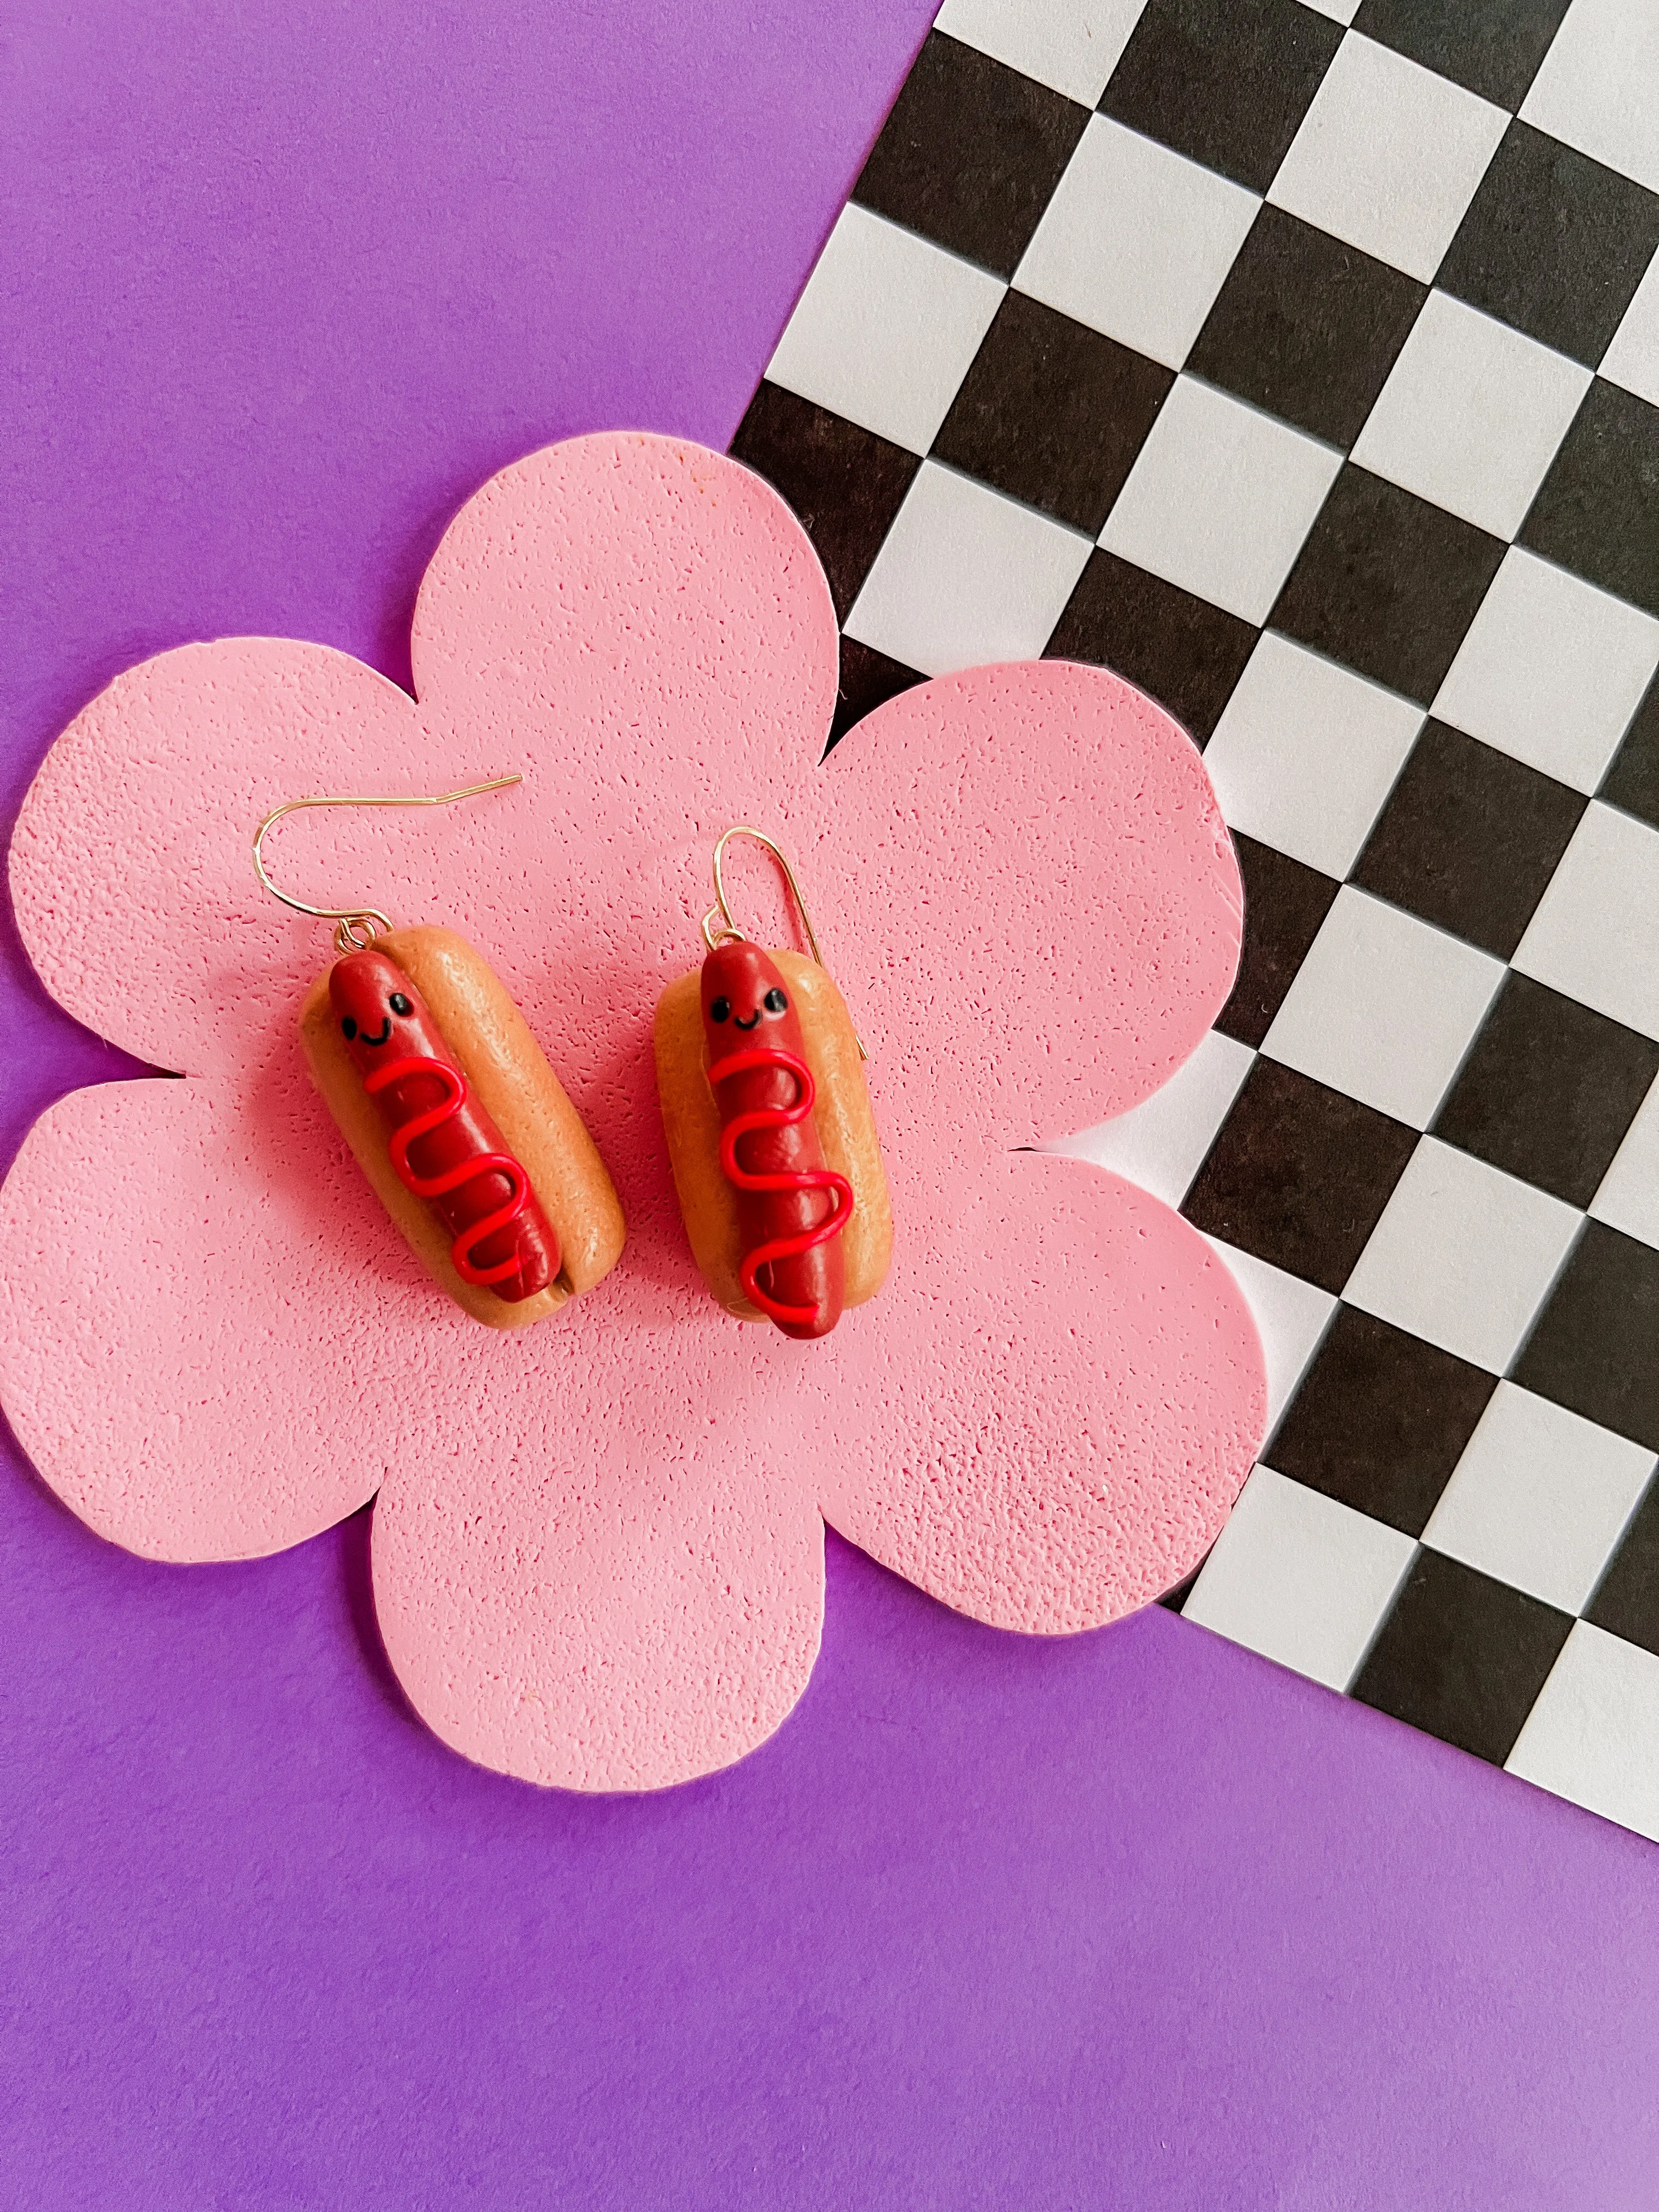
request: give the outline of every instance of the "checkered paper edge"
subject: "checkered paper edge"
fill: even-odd
[[[1384,895],[1354,884],[1373,830],[1427,731],[1439,686],[1416,683],[1417,719],[1390,783],[1384,763],[1368,829],[1346,868],[1314,866],[1274,842],[1272,808],[1247,805],[1252,829],[1235,822],[1248,876],[1262,876],[1272,908],[1274,875],[1291,878],[1314,922],[1262,949],[1257,1005],[1224,1012],[1207,1048],[1208,1089],[1172,1130],[1132,1133],[1130,1150],[1115,1149],[1113,1130],[1077,1147],[1141,1176],[1215,1237],[1240,1275],[1277,1370],[1275,1423],[1233,1522],[1194,1583],[1167,1601],[1222,1633],[1650,1835],[1659,1835],[1659,1606],[1652,1568],[1659,1489],[1650,1479],[1658,1436],[1648,1393],[1621,1390],[1575,1357],[1575,1330],[1597,1312],[1596,1259],[1612,1239],[1614,1286],[1634,1285],[1638,1304],[1659,1279],[1651,1208],[1632,1236],[1627,1210],[1600,1202],[1605,1191],[1627,1181],[1630,1139],[1621,1128],[1595,1189],[1567,1204],[1556,1191],[1538,1192],[1548,1225],[1515,1310],[1500,1328],[1457,1299],[1474,1299],[1468,1284],[1430,1298],[1426,1334],[1395,1297],[1398,1256],[1369,1267],[1390,1202],[1412,1176],[1447,1164],[1454,1201],[1464,1162],[1523,1194],[1536,1188],[1432,1132],[1503,1003],[1518,949],[1473,948],[1493,982],[1430,1110],[1386,1112],[1313,1055],[1276,1036],[1277,1019],[1337,908],[1360,899],[1407,915]],[[1031,238],[1088,144],[1089,111],[998,30],[1012,11],[951,0],[916,68],[964,65],[1027,123],[1016,133],[1014,198],[1018,209],[996,206],[988,186],[993,229],[1000,213],[1013,240],[992,240],[998,267],[940,243],[927,172],[902,94],[842,220],[885,227],[877,235],[921,270],[942,274],[939,352],[897,395],[900,436],[887,436],[811,395],[839,398],[838,368],[856,390],[861,351],[880,353],[881,332],[860,312],[856,262],[829,315],[835,349],[826,370],[822,307],[812,309],[817,362],[794,338],[810,300],[803,300],[732,445],[796,505],[825,554],[844,632],[843,687],[836,735],[898,689],[922,679],[900,649],[908,623],[932,673],[1017,648],[1107,661],[1167,702],[1205,743],[1224,724],[1263,638],[1285,635],[1275,626],[1308,539],[1364,445],[1374,402],[1356,436],[1310,441],[1304,427],[1285,424],[1316,456],[1329,454],[1318,494],[1271,604],[1241,611],[1224,561],[1207,598],[1203,576],[1177,583],[1114,550],[1113,518],[1133,488],[1133,471],[1152,424],[1179,384],[1206,400],[1216,389],[1185,367],[1190,337],[1179,359],[1144,356],[1116,342],[1158,398],[1146,421],[1130,423],[1135,449],[1122,458],[1103,526],[1067,518],[975,472],[972,441],[951,431],[999,313],[1019,291]],[[1347,1116],[1354,1145],[1381,1138],[1384,1160],[1370,1162],[1357,1255],[1336,1252],[1285,1267],[1272,1237],[1261,1235],[1261,1194],[1238,1187],[1260,1130],[1238,1125],[1268,1086],[1294,1144],[1298,1112],[1316,1122]],[[884,609],[867,588],[913,515],[931,494],[949,525],[951,501],[990,501],[1009,523],[993,553],[1029,612],[1024,640],[1000,635],[970,599],[953,635],[927,606],[925,532],[921,571],[902,576]],[[1572,1498],[1523,1486],[1504,1510],[1542,1505],[1567,1519],[1574,1588],[1540,1596],[1528,1561],[1549,1529],[1516,1547],[1519,1567],[1482,1547],[1492,1504],[1491,1462],[1502,1488],[1504,1425],[1494,1407],[1549,1409],[1538,1419],[1571,1426],[1571,1450],[1599,1470],[1593,1509],[1574,1523]],[[1389,1413],[1388,1392],[1428,1397],[1401,1451],[1412,1462],[1413,1496],[1376,1508],[1364,1468],[1350,1480],[1338,1411],[1352,1362],[1336,1358],[1340,1340],[1358,1331],[1359,1365]],[[1546,777],[1582,830],[1586,816],[1613,815],[1626,845],[1659,847],[1659,833],[1616,806],[1625,755],[1636,740],[1617,748],[1595,793]],[[1120,608],[1115,635],[1092,650],[1079,614],[1091,569],[1108,565]],[[1115,55],[1100,106],[1109,114],[1114,76],[1136,59],[1135,34],[1158,9],[1139,3],[1115,12]],[[908,168],[915,204],[895,214],[892,178]],[[1389,1487],[1387,1442],[1357,1455]],[[1577,1003],[1571,975],[1544,963],[1549,989]],[[1495,576],[1525,519],[1496,532]],[[1580,419],[1607,381],[1587,375],[1573,420]],[[1565,860],[1528,893],[1535,916]],[[1415,317],[1443,295],[1419,276]],[[1495,586],[1490,576],[1466,614],[1464,636]],[[1640,1050],[1656,1027],[1614,1024]],[[1499,117],[1480,175],[1513,125]],[[1456,932],[1409,915],[1414,928],[1437,930],[1462,955]],[[1333,27],[1330,54],[1364,39]],[[1444,1510],[1474,1482],[1474,1511]],[[1311,650],[1340,670],[1343,658],[1316,637]],[[1554,1325],[1562,1299],[1576,1299],[1571,1328]],[[1275,422],[1259,398],[1243,403],[1262,422]],[[1325,1194],[1329,1212],[1343,1212],[1340,1190]],[[1625,1121],[1634,1123],[1643,1098],[1632,1097]]]

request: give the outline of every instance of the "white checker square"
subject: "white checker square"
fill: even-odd
[[[1656,1465],[1656,1454],[1506,1380],[1498,1382],[1423,1534],[1423,1543],[1570,1613],[1585,1607]]]
[[[1279,1419],[1336,1310],[1338,1300],[1317,1287],[1216,1237],[1206,1236],[1207,1243],[1232,1273],[1249,1307],[1261,1341],[1267,1380],[1267,1427],[1270,1431]]]
[[[1583,1218],[1573,1207],[1431,1137],[1420,1140],[1343,1291],[1345,1300],[1496,1375],[1507,1370],[1565,1257]]]
[[[843,209],[765,373],[770,381],[918,454],[927,454],[1006,292],[1001,281],[915,234],[852,203]]]
[[[1659,11],[1651,0],[1573,0],[1520,111],[1522,120],[1659,192]]]
[[[1633,1120],[1589,1208],[1591,1216],[1656,1249],[1659,1249],[1659,1081],[1656,1081]]]
[[[1038,659],[1090,556],[1090,541],[1047,517],[930,459],[917,474],[844,625],[847,635],[931,677],[989,661]]]
[[[1173,369],[1182,367],[1254,220],[1261,201],[1249,191],[1104,116],[1091,120],[1016,272],[1013,288]]]
[[[1205,763],[1229,826],[1338,879],[1346,877],[1424,723],[1425,709],[1269,630],[1261,635],[1205,751]]]
[[[1302,0],[1302,3],[1316,12],[1344,26],[1351,24],[1358,9],[1362,0]]]
[[[1341,464],[1337,452],[1184,374],[1177,380],[1144,444],[1100,536],[1101,546],[1252,623],[1263,623]]]
[[[1421,1131],[1431,1121],[1500,984],[1504,972],[1503,963],[1385,902],[1346,884],[1339,892],[1263,1041],[1263,1054]]]
[[[1574,1626],[1506,1761],[1507,1770],[1651,1840],[1659,1838],[1659,1657],[1581,1620]]]
[[[1586,810],[1512,960],[1515,968],[1650,1037],[1659,1041],[1659,831],[1620,811],[1593,801]]]
[[[1599,368],[1601,377],[1659,406],[1659,256],[1656,252],[1631,301]]]
[[[1167,1084],[1140,1104],[1113,1120],[1060,1141],[1048,1149],[1109,1169],[1177,1208],[1212,1145],[1255,1057],[1252,1048],[1212,1029]]]
[[[1659,620],[1520,547],[1508,550],[1433,703],[1436,716],[1587,795],[1596,788],[1659,663]]]
[[[1096,106],[1147,0],[946,0],[935,20],[936,28],[1091,109]]]
[[[1336,1690],[1344,1689],[1356,1671],[1416,1552],[1411,1538],[1261,1465],[1253,1471],[1182,1608],[1182,1616]]]
[[[1592,379],[1590,371],[1510,327],[1437,290],[1425,301],[1352,453],[1353,461],[1499,538],[1513,538]]]
[[[1510,120],[1506,112],[1449,80],[1350,30],[1326,74],[1267,195],[1270,202],[1425,283],[1431,283]]]

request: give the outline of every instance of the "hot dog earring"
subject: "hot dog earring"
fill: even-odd
[[[407,1242],[447,1294],[473,1316],[497,1328],[519,1328],[542,1318],[599,1281],[615,1263],[624,1239],[622,1212],[600,1156],[515,1005],[482,957],[456,933],[434,925],[398,929],[374,908],[329,909],[306,903],[276,886],[264,866],[263,839],[284,815],[311,807],[442,805],[519,783],[516,774],[446,793],[413,797],[311,797],[287,802],[265,817],[253,836],[254,870],[263,887],[296,912],[335,922],[336,962],[313,985],[300,1012],[301,1038],[313,1079],[351,1150]]]
[[[702,921],[708,957],[661,994],[653,1031],[659,1096],[675,1183],[694,1255],[714,1298],[738,1319],[770,1322],[791,1338],[821,1338],[835,1328],[845,1307],[862,1303],[880,1289],[890,1259],[892,1223],[885,1177],[861,1063],[864,1054],[839,992],[824,966],[795,875],[778,846],[756,829],[729,829],[714,848],[715,905]],[[761,950],[732,921],[721,872],[726,844],[736,836],[754,838],[778,860],[799,914],[811,955]]]

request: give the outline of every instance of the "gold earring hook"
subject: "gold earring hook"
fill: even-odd
[[[731,914],[723,878],[723,864],[726,845],[733,837],[747,837],[757,842],[771,854],[781,867],[795,904],[813,960],[828,972],[798,879],[787,856],[775,841],[757,828],[737,824],[722,834],[714,847],[713,872],[717,903],[702,916],[702,931],[711,952],[726,941],[745,941],[745,933],[736,924]],[[854,1033],[861,1059],[868,1059],[867,1050]]]
[[[281,902],[307,916],[336,921],[335,946],[341,954],[368,949],[378,934],[393,927],[388,915],[368,907],[332,910],[303,902],[276,887],[267,871],[261,850],[265,834],[283,817],[296,811],[322,807],[386,807],[444,805],[520,783],[523,775],[514,773],[447,793],[436,794],[392,795],[330,795],[305,797],[284,803],[268,814],[255,830],[252,847],[254,871],[261,885]]]

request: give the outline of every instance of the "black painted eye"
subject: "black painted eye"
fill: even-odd
[[[775,986],[766,993],[763,1003],[766,1011],[773,1015],[780,1014],[787,1010],[788,1002],[783,991]]]
[[[398,1016],[405,1016],[412,1012],[412,1002],[407,995],[400,992],[394,992],[390,998],[389,1003],[392,1012]]]
[[[710,1019],[718,1024],[726,1022],[730,1016],[732,1009],[729,999],[724,996],[719,996],[711,1002],[708,1011]]]
[[[358,1030],[358,1024],[354,1017],[349,1016],[343,1018],[341,1024],[342,1034],[347,1041],[355,1040]]]

